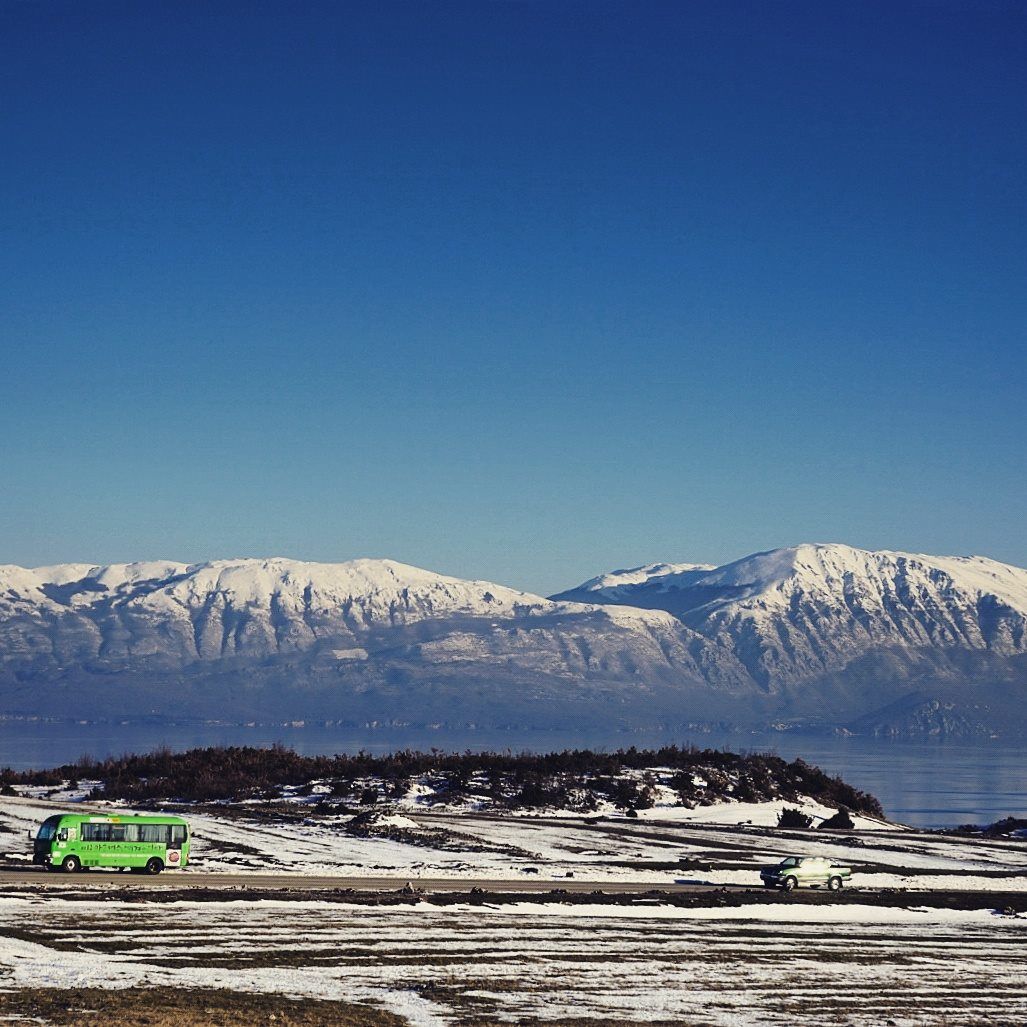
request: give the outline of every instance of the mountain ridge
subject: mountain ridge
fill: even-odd
[[[945,557],[809,543],[757,553],[721,566],[664,562],[610,572],[548,598],[486,581],[468,581],[381,558],[329,564],[278,558],[95,565],[79,563],[30,568],[0,565],[0,715],[163,716],[274,718],[469,720],[516,725],[566,723],[797,725],[911,735],[1027,732],[1027,571],[982,557]]]
[[[805,544],[750,555],[708,571],[688,570],[653,576],[634,584],[604,585],[602,575],[553,597],[562,601],[614,602],[670,612],[684,624],[738,658],[754,681],[768,693],[796,698],[804,687],[813,700],[830,705],[846,691],[862,688],[868,707],[851,721],[864,727],[874,719],[873,703],[890,710],[878,730],[889,733],[888,723],[922,725],[913,733],[930,734],[932,717],[939,733],[948,733],[951,724],[962,723],[964,733],[990,734],[1024,722],[1022,703],[1027,697],[1027,570],[982,557],[940,557],[895,551],[870,551],[835,543]],[[918,696],[917,717],[911,717],[909,702]]]

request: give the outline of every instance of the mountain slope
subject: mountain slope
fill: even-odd
[[[836,716],[863,703],[863,716],[916,690],[926,690],[925,704],[940,696],[1001,711],[1015,708],[1025,696],[1027,641],[1027,571],[980,557],[939,557],[893,552],[872,552],[836,544],[804,545],[756,554],[718,568],[670,570],[610,589],[601,576],[553,598],[563,601],[613,602],[666,611],[722,649],[733,653],[765,692],[782,695],[782,709],[799,710],[804,695]]]
[[[128,714],[200,716],[240,720],[282,717],[332,719],[417,717],[435,720],[466,716],[549,723],[548,703],[573,703],[615,691],[624,707],[640,694],[671,706],[688,690],[700,709],[717,702],[717,694],[751,688],[747,673],[735,661],[665,612],[556,602],[487,582],[464,581],[383,559],[326,564],[270,559],[218,561],[192,566],[168,562],[93,567],[79,564],[35,569],[0,567],[0,712],[77,716]]]
[[[0,567],[0,641],[10,642],[10,629],[23,616],[33,628],[32,652],[44,656],[49,641],[57,658],[76,657],[112,658],[160,655],[211,660],[229,655],[263,656],[307,648],[327,639],[350,644],[380,625],[398,626],[446,615],[509,617],[557,606],[546,600],[487,583],[460,581],[387,560],[358,560],[341,564],[316,564],[280,559],[213,562],[194,566],[162,563],[86,567],[76,565],[30,570]]]
[[[223,560],[194,565],[163,561],[96,567],[80,563],[44,568],[0,567],[0,716],[204,718],[232,722],[296,720],[561,728],[593,725],[677,729],[687,725],[802,726],[898,735],[1027,735],[1027,571],[988,560],[865,551],[838,545],[804,545],[757,554],[717,568],[691,564],[658,564],[602,575],[551,600],[487,582],[465,581],[383,559],[324,565],[283,559]]]
[[[588,597],[575,601],[617,603],[623,595],[630,597],[633,590],[657,580],[672,577],[677,581],[682,582],[692,575],[700,575],[715,569],[714,565],[680,563],[676,564],[660,563],[654,563],[633,568],[617,570],[602,574],[587,581],[573,591]]]

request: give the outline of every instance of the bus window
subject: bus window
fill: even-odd
[[[186,837],[186,830],[184,825],[172,825],[170,829],[171,832],[170,845],[175,848],[179,848],[185,843]]]
[[[90,842],[109,841],[111,837],[110,830],[112,825],[108,824],[92,823],[83,823],[81,826],[81,840]]]
[[[153,843],[166,844],[167,828],[165,825],[157,824],[143,824],[138,826],[140,833],[140,840],[147,843]]]
[[[110,831],[109,841],[116,842],[123,842],[127,840],[126,835],[126,825],[120,824],[109,825]]]

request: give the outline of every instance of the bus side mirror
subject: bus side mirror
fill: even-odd
[[[30,828],[27,832],[27,836],[29,840],[34,840],[35,837],[33,832]]]

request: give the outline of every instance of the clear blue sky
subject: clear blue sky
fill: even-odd
[[[0,344],[0,562],[34,563],[279,554],[326,561],[378,555],[547,592],[602,570],[657,559],[719,561],[802,539],[991,556],[1027,565],[1025,442],[1027,435],[1027,14],[1022,3],[559,3],[61,3],[0,0]]]

